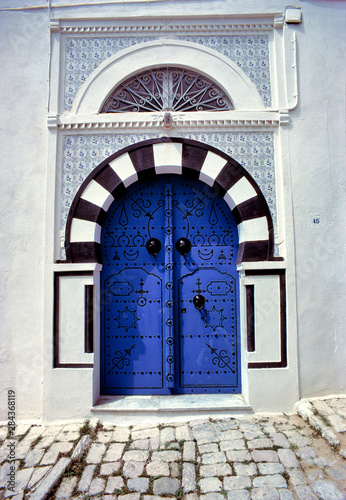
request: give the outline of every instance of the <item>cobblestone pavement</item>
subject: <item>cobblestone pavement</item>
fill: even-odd
[[[322,401],[310,401],[303,418],[297,415],[254,416],[238,416],[230,418],[192,420],[185,422],[124,427],[98,423],[92,425],[88,422],[54,426],[31,426],[18,424],[16,438],[6,438],[7,427],[0,427],[0,498],[41,500],[46,499],[72,499],[159,500],[169,498],[187,500],[291,500],[339,500],[346,498],[346,465],[342,451],[346,426],[346,399],[336,398]],[[332,445],[309,424],[308,408],[341,443]],[[7,481],[15,478],[14,490],[6,489]],[[14,462],[9,462],[14,452]]]

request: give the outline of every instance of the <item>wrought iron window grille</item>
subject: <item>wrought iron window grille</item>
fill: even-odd
[[[171,112],[208,111],[222,111],[234,109],[232,102],[221,88],[204,76],[190,70],[172,67],[162,68],[163,67],[145,71],[130,78],[114,89],[102,106],[101,113],[131,112],[160,112],[164,111]]]

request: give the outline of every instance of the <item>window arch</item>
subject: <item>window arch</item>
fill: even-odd
[[[221,111],[234,109],[230,99],[222,89],[212,81],[199,73],[191,70],[177,67],[166,66],[150,69],[136,74],[116,87],[107,98],[102,107],[100,113],[132,112],[179,111],[183,112],[196,111]]]

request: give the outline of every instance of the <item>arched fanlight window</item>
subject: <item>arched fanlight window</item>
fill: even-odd
[[[142,72],[130,78],[114,89],[102,106],[101,113],[125,112],[138,112],[169,111],[181,112],[196,111],[221,111],[233,109],[233,104],[226,94],[213,82],[207,78],[191,70],[171,67],[161,67]]]

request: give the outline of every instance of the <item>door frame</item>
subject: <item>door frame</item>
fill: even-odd
[[[191,180],[199,180],[214,188],[227,203],[235,218],[237,225],[239,244],[237,264],[283,260],[274,256],[274,235],[272,218],[266,200],[258,185],[247,171],[236,161],[228,155],[207,144],[188,139],[163,137],[158,139],[143,141],[114,153],[93,170],[78,190],[70,209],[66,226],[65,244],[67,263],[95,264],[94,279],[95,286],[94,303],[94,344],[95,348],[93,400],[97,400],[100,394],[100,316],[99,312],[100,290],[100,272],[102,268],[100,243],[101,229],[106,213],[113,201],[125,191],[127,187],[138,180],[149,180],[161,174],[171,173],[181,175]],[[241,275],[239,280],[240,292],[240,372],[243,383],[247,378],[245,348],[246,325],[245,294]]]

